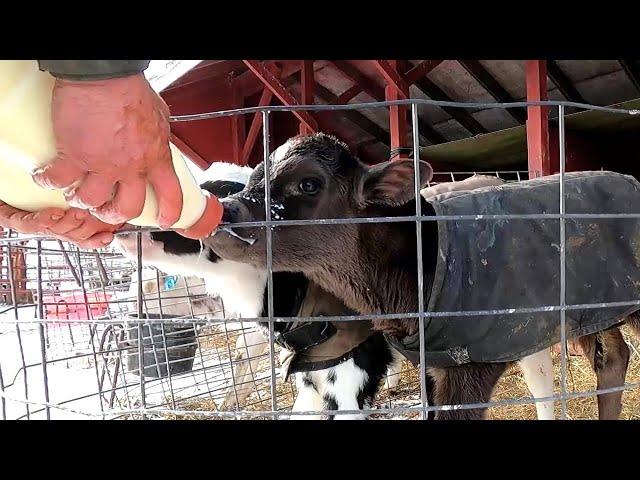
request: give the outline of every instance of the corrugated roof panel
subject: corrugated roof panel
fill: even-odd
[[[441,63],[438,68],[431,72],[428,76],[432,81],[446,93],[448,97],[455,101],[468,102],[487,102],[494,101],[493,97],[455,60],[448,60]],[[469,110],[470,113],[477,110]]]
[[[516,99],[523,99],[526,95],[526,86],[525,63],[521,60],[480,60],[479,62],[512,97]]]
[[[578,83],[574,85],[579,92],[584,96],[585,100],[592,104],[604,106],[633,99],[638,97],[638,92],[626,75],[622,69],[610,73],[596,78],[592,78]]]
[[[621,70],[621,64],[616,60],[557,60],[556,62],[563,72],[572,83],[576,83],[591,78],[608,74],[616,71]]]

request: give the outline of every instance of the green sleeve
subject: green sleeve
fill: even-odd
[[[97,80],[123,77],[141,73],[149,66],[150,60],[38,60],[40,70],[47,71],[57,78],[72,80]]]

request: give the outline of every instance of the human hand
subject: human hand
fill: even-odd
[[[71,242],[83,248],[99,248],[104,247],[113,241],[113,232],[121,226],[107,224],[90,215],[87,211],[74,208],[64,210],[57,208],[49,208],[36,212],[29,212],[20,210],[0,201],[0,226],[12,229],[24,234],[51,236],[61,240]]]
[[[34,173],[34,180],[45,188],[66,189],[65,195],[70,205],[84,209],[91,209],[95,216],[107,223],[123,223],[140,215],[145,203],[147,181],[153,186],[158,204],[158,224],[166,229],[179,220],[183,202],[182,191],[174,169],[169,148],[169,111],[167,105],[151,88],[143,74],[97,81],[76,81],[56,79],[52,99],[52,117],[58,155],[50,164]]]

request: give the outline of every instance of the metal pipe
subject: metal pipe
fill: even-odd
[[[273,410],[277,411],[277,397],[275,362],[275,347],[273,321],[274,312],[273,309],[273,274],[272,227],[270,226],[265,229],[266,239],[267,294],[267,301],[268,307],[267,316],[269,324],[269,351],[271,371],[271,401]],[[270,148],[269,141],[270,137],[269,124],[269,110],[264,110],[262,119],[263,137],[264,181],[265,179],[265,217],[269,223],[271,220],[271,199],[270,176]]]

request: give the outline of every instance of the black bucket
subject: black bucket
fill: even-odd
[[[160,378],[183,373],[190,372],[193,368],[197,347],[196,332],[192,324],[174,323],[170,322],[152,323],[142,325],[143,363],[144,361],[143,373],[145,377]],[[130,347],[127,351],[127,370],[134,374],[139,375],[138,324],[127,327],[126,343]],[[151,320],[158,320],[162,318],[157,314],[148,314],[143,318]],[[130,314],[127,319],[133,323],[138,321],[138,315]],[[163,314],[162,319],[167,320],[181,317]]]

